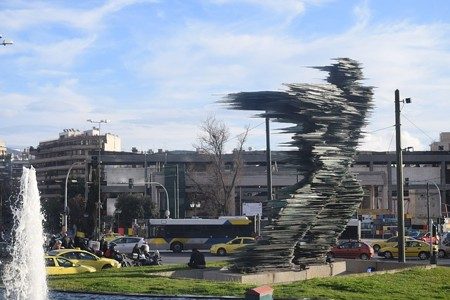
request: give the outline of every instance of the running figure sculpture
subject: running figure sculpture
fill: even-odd
[[[282,130],[292,135],[291,141],[286,144],[296,151],[284,151],[286,162],[296,167],[302,178],[300,182],[286,189],[284,199],[272,201],[269,205],[272,212],[271,223],[262,230],[263,240],[240,254],[234,260],[234,269],[243,272],[257,272],[273,269],[289,269],[303,267],[308,264],[324,262],[326,254],[335,243],[358,206],[362,202],[363,190],[355,176],[349,172],[368,112],[371,108],[373,94],[372,87],[360,85],[363,75],[359,62],[346,58],[338,58],[331,66],[313,67],[329,73],[326,84],[286,84],[286,91],[276,91],[245,92],[230,94],[223,100],[231,109],[261,111],[258,116],[293,125]]]

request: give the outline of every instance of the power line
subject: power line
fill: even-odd
[[[434,139],[431,137],[424,131],[420,128],[413,122],[406,117],[407,116],[402,113],[402,116],[408,121],[415,127],[431,140],[433,143]]]
[[[386,127],[377,129],[372,131],[366,133],[372,133],[380,131],[394,127],[396,126],[394,125],[393,125]]]
[[[390,151],[390,149],[393,139],[395,131],[396,130],[393,130],[391,136],[388,148],[388,151]]]
[[[265,124],[265,120],[264,122],[262,122],[258,124],[253,127],[248,129],[247,133],[251,131],[264,124]],[[246,132],[242,132],[244,133],[237,134],[237,135],[226,140],[226,142],[237,138]]]

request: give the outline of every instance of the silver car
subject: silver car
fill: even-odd
[[[136,244],[138,244],[139,249],[142,245],[147,244],[144,238],[140,237],[121,237],[115,239],[110,242],[115,244],[115,250],[119,251],[121,253],[127,254],[131,254],[133,249]]]

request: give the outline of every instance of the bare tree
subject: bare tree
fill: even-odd
[[[232,215],[235,211],[235,187],[238,182],[243,163],[242,158],[243,149],[249,130],[247,126],[244,132],[236,137],[237,145],[233,152],[231,161],[225,161],[225,147],[227,142],[231,141],[228,127],[222,122],[218,120],[213,116],[209,116],[200,126],[202,132],[198,137],[198,143],[195,147],[210,158],[210,163],[207,164],[206,171],[206,176],[199,177],[195,176],[195,167],[188,168],[187,173],[189,178],[193,182],[193,186],[195,197],[201,201],[203,207],[202,211],[208,211],[210,215]]]

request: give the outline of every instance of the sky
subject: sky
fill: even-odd
[[[52,1],[2,0],[0,4],[0,35],[15,44],[0,48],[0,138],[11,148],[37,147],[39,142],[58,138],[58,134],[67,128],[87,130],[93,126],[86,119],[110,121],[101,127],[102,132],[116,133],[122,139],[122,151],[155,149],[174,150],[194,150],[202,122],[210,115],[222,121],[230,128],[231,138],[227,146],[231,150],[247,125],[251,128],[245,148],[265,149],[265,121],[254,117],[252,113],[228,110],[217,102],[227,94],[244,91],[283,90],[283,83],[322,83],[327,74],[307,67],[331,64],[334,57],[349,57],[363,64],[366,79],[363,84],[374,86],[374,108],[368,120],[359,150],[395,151],[394,118],[394,90],[399,89],[401,98],[411,97],[412,103],[402,105],[402,146],[427,151],[431,142],[439,140],[439,132],[450,131],[448,119],[450,106],[450,2],[434,0],[366,0],[128,0]],[[278,133],[279,124],[272,124],[272,149],[283,149],[278,145],[290,138]]]

